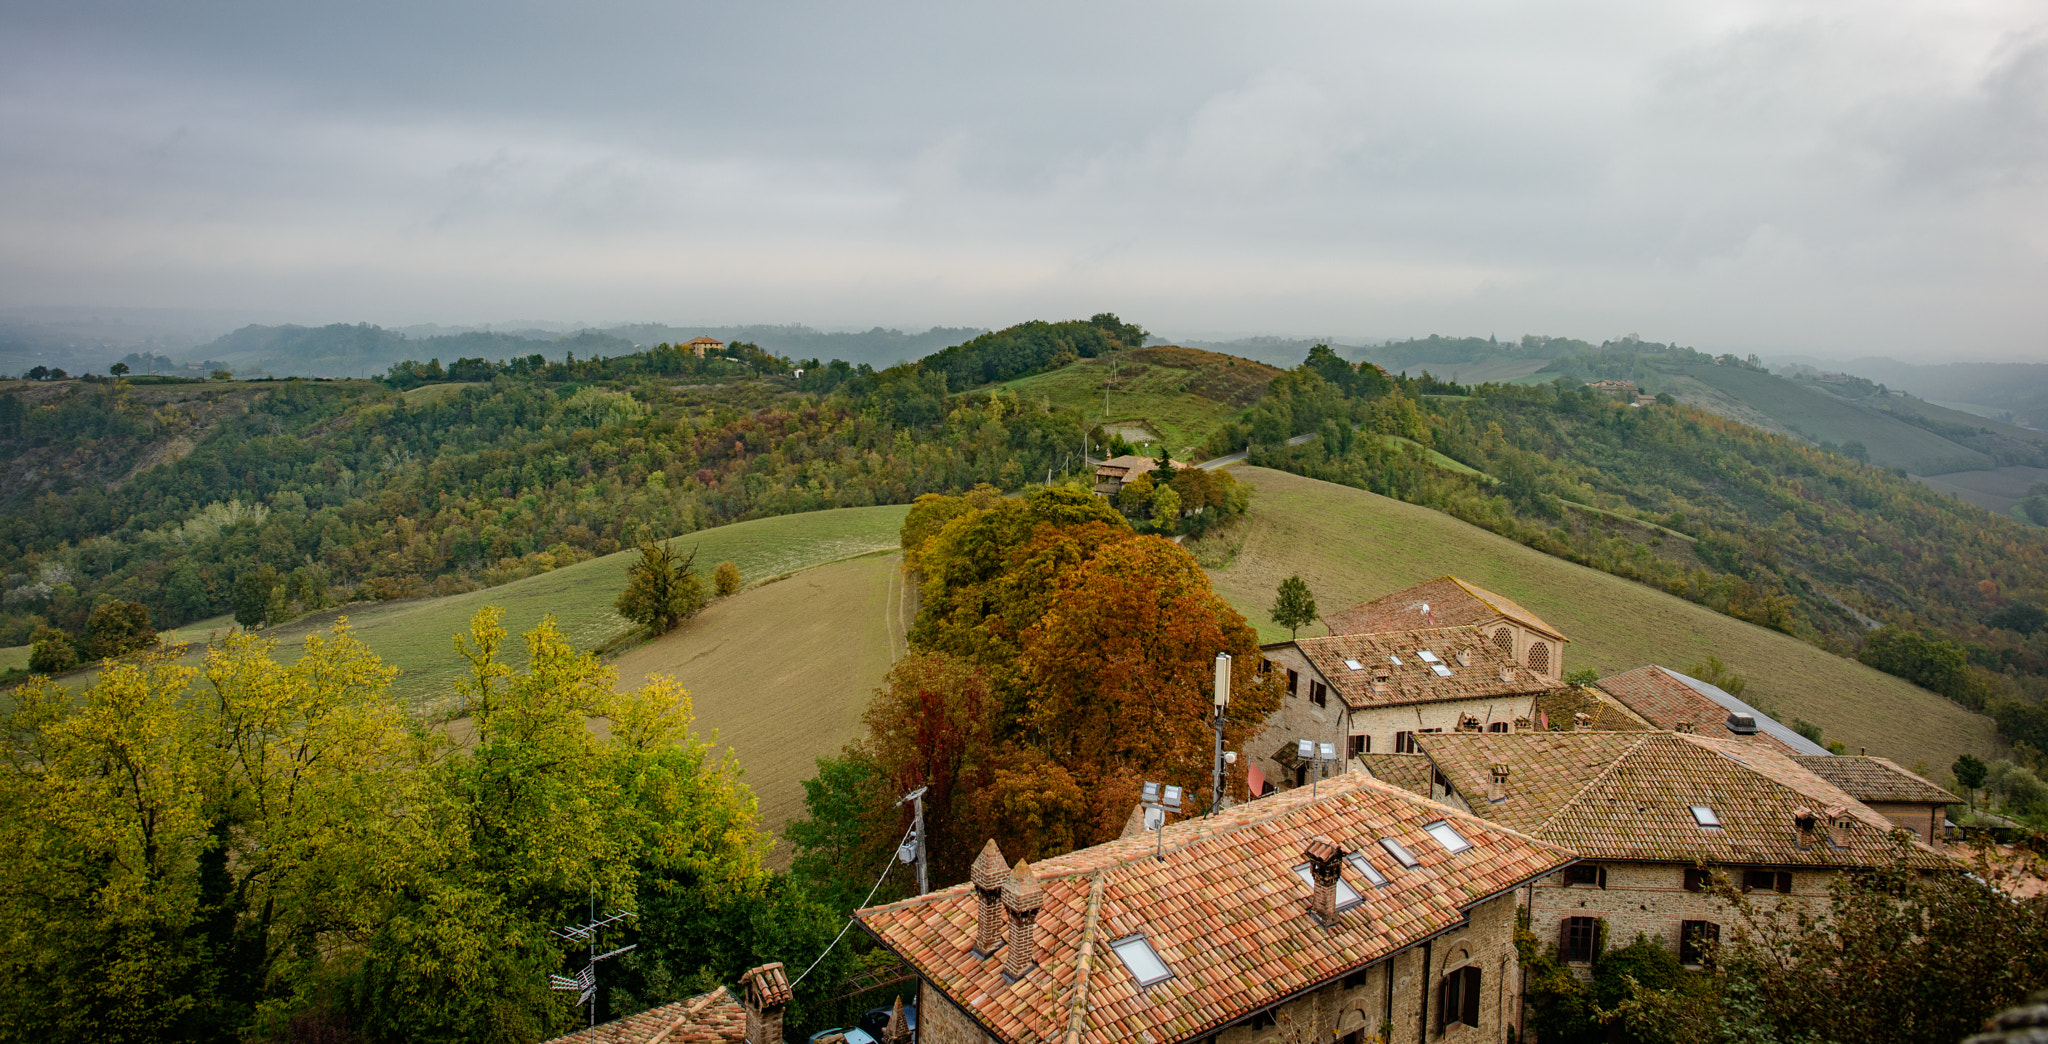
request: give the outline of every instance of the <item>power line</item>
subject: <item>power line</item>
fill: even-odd
[[[790,984],[792,990],[836,947],[854,922],[855,918],[849,917],[847,924],[843,927],[830,945],[794,980]],[[891,858],[886,861],[884,870],[874,886],[857,909],[866,907],[886,879],[897,859]],[[915,826],[907,830],[898,847],[908,842],[915,831]]]

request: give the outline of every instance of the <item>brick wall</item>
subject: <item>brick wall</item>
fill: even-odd
[[[1667,947],[1677,949],[1682,921],[1703,920],[1721,925],[1724,940],[1731,933],[1734,917],[1727,904],[1709,894],[1684,889],[1684,864],[1592,864],[1606,869],[1606,887],[1567,884],[1567,872],[1560,872],[1535,883],[1530,926],[1540,944],[1554,945],[1560,942],[1561,924],[1566,917],[1591,916],[1607,921],[1607,944],[1611,949],[1628,945],[1639,935],[1662,939]],[[1757,891],[1751,895],[1760,909],[1770,910],[1788,903],[1799,904],[1816,914],[1826,911],[1832,871],[1794,870],[1791,895]],[[1740,886],[1743,866],[1717,868]]]
[[[1865,802],[1867,806],[1889,820],[1896,826],[1913,831],[1916,837],[1924,841],[1942,838],[1941,823],[1947,805],[1930,804]]]
[[[995,1044],[993,1039],[941,992],[921,981],[918,998],[918,1037],[921,1044]]]

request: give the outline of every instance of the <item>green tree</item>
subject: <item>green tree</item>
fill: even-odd
[[[45,625],[38,628],[30,640],[29,670],[41,674],[55,674],[70,670],[80,662],[78,650],[70,635],[60,629]]]
[[[1182,503],[1180,495],[1170,485],[1160,485],[1155,488],[1151,502],[1152,516],[1160,532],[1170,534],[1175,530],[1181,513]]]
[[[614,603],[619,614],[658,635],[666,633],[701,609],[706,600],[701,579],[693,571],[695,550],[678,559],[668,542],[647,541],[641,545],[641,559],[630,567],[628,584]]]
[[[236,577],[233,587],[233,609],[235,621],[245,628],[259,627],[268,620],[274,591],[277,585],[277,574],[269,565],[260,565],[255,568],[246,570]]]
[[[120,656],[143,649],[153,648],[159,643],[159,634],[152,625],[148,609],[139,603],[127,601],[109,601],[95,608],[87,622],[83,644],[85,657],[91,659]]]
[[[1691,664],[1686,669],[1686,673],[1692,677],[1717,687],[1733,696],[1739,697],[1747,688],[1747,679],[1734,673],[1717,657],[1710,654],[1705,660]]]
[[[741,574],[736,564],[730,561],[725,561],[718,564],[714,571],[714,588],[718,597],[726,597],[735,593],[740,589],[742,582]]]
[[[1974,811],[1974,799],[1976,791],[1983,786],[1988,773],[1988,766],[1983,760],[1972,754],[1965,753],[1957,758],[1952,767],[1952,771],[1958,783],[1965,788],[1970,808]]]
[[[215,369],[210,372],[210,379],[217,382],[225,382],[231,380],[233,376],[232,372],[226,369]]]
[[[1282,581],[1278,588],[1276,600],[1269,615],[1274,625],[1288,628],[1291,640],[1297,636],[1299,629],[1318,619],[1319,615],[1316,603],[1308,586],[1297,574]]]
[[[1599,673],[1596,669],[1589,667],[1580,667],[1567,672],[1564,677],[1564,681],[1570,685],[1582,687],[1591,685],[1599,680]]]
[[[123,376],[130,372],[130,368],[125,362],[116,362],[109,367],[109,373],[114,376],[118,377]]]

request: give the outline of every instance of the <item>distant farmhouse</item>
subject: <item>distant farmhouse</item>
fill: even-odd
[[[683,347],[691,351],[697,358],[702,359],[721,353],[725,347],[725,342],[706,336],[700,336],[686,343]]]
[[[1157,470],[1156,458],[1129,454],[1107,459],[1096,466],[1097,481],[1093,490],[1097,493],[1113,497],[1129,482]],[[1183,470],[1196,466],[1188,462],[1172,460],[1171,465],[1175,470]]]

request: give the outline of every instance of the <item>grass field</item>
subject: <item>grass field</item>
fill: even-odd
[[[2048,469],[2018,466],[2010,466],[1990,470],[1957,472],[1936,476],[1915,476],[1918,481],[1939,492],[1947,493],[2001,515],[2009,515],[2013,506],[2028,495],[2027,491],[2033,484],[2048,482]]]
[[[1751,681],[1745,697],[1784,719],[1800,717],[1822,726],[1825,738],[1911,765],[1924,760],[1939,775],[1963,751],[1989,755],[1997,748],[1993,723],[1922,689],[1779,633],[1756,627],[1632,582],[1554,558],[1431,510],[1345,487],[1275,471],[1241,466],[1233,472],[1256,489],[1241,547],[1227,566],[1209,570],[1217,590],[1251,620],[1266,641],[1285,640],[1285,630],[1272,626],[1267,616],[1279,581],[1300,574],[1326,613],[1441,575],[1453,574],[1515,599],[1565,632],[1573,640],[1565,653],[1567,670],[1590,665],[1605,675],[1652,662],[1681,669],[1712,654]]]
[[[1961,467],[1991,464],[1989,456],[1875,409],[1859,406],[1773,375],[1732,366],[1687,366],[1684,375],[1711,387],[1771,419],[1776,430],[1791,431],[1807,439],[1842,444],[1856,440],[1866,447],[1871,462],[1882,466],[1903,467],[1916,474],[1937,473]]]
[[[802,813],[802,780],[815,774],[815,759],[835,753],[860,733],[862,711],[902,648],[916,591],[904,583],[900,554],[870,556],[816,567],[715,603],[675,632],[624,653],[616,661],[621,687],[638,687],[651,674],[669,674],[692,692],[697,732],[734,751],[758,800],[762,825],[778,834],[787,820]],[[788,853],[778,850],[775,862],[782,866]]]
[[[1178,347],[1153,347],[1130,352],[1121,362],[1106,358],[1084,359],[1053,371],[1011,381],[1001,386],[1024,398],[1039,399],[1079,411],[1090,425],[1137,424],[1162,438],[1176,457],[1201,444],[1218,426],[1236,416],[1280,371],[1264,364],[1240,358]],[[1106,413],[1103,386],[1109,383]]]
[[[638,552],[633,549],[495,587],[453,596],[357,605],[315,615],[270,629],[264,635],[279,642],[278,657],[294,659],[308,633],[326,629],[338,615],[347,615],[359,638],[388,663],[401,669],[395,691],[417,713],[436,716],[454,709],[454,684],[464,668],[451,643],[479,609],[492,604],[504,609],[504,625],[513,636],[532,628],[548,613],[579,648],[596,648],[625,635],[631,628],[611,607]],[[831,510],[766,518],[701,531],[676,538],[678,551],[698,548],[697,566],[705,576],[718,561],[734,560],[748,584],[811,567],[897,548],[906,505]],[[94,671],[80,671],[63,679],[67,685],[90,685]],[[180,632],[189,639],[203,643],[207,634],[195,625]],[[523,663],[523,646],[512,649],[516,661]],[[225,630],[226,619],[205,622]],[[200,646],[188,658],[197,661]]]

